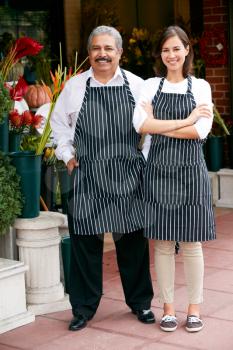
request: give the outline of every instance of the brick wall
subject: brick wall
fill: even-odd
[[[208,52],[213,55],[217,53],[216,45],[218,44],[218,37],[216,37],[216,30],[224,31],[227,38],[228,22],[228,0],[203,0],[204,30],[209,33],[213,33],[213,38],[211,37],[207,44],[208,48]],[[224,115],[230,115],[230,83],[229,78],[230,74],[229,67],[229,57],[226,65],[209,66],[206,63],[206,80],[211,84],[213,99],[213,101],[221,114]]]

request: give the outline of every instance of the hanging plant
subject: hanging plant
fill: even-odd
[[[20,187],[20,177],[16,173],[16,169],[10,163],[9,158],[4,155],[0,151],[0,186],[1,190],[0,193],[0,235],[6,233],[8,229],[13,223],[16,217],[17,217],[21,214],[22,204],[22,199]]]

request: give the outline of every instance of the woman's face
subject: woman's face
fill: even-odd
[[[163,45],[162,48],[161,52],[161,56],[163,64],[167,67],[167,71],[170,72],[174,71],[175,72],[182,72],[183,65],[185,61],[185,57],[188,55],[189,51],[189,47],[185,48],[182,42],[179,38],[178,36],[173,36],[166,40]]]

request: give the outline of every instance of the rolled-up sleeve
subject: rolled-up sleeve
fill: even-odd
[[[146,102],[151,103],[156,91],[155,80],[156,79],[152,78],[147,80],[142,84],[138,100],[134,111],[133,120],[133,125],[136,131],[139,133],[141,127],[145,121],[147,117],[147,115],[145,111],[142,107],[142,103]]]
[[[211,130],[213,121],[213,107],[211,90],[210,86],[208,82],[202,79],[197,79],[193,82],[198,84],[193,86],[193,91],[197,106],[204,103],[207,104],[212,112],[212,117],[210,118],[201,117],[195,124],[194,126],[198,134],[200,139],[202,139],[206,138]]]
[[[70,116],[71,112],[69,109],[69,100],[70,94],[69,87],[65,86],[64,90],[61,93],[57,100],[53,113],[52,113],[50,122],[53,133],[55,143],[57,146],[55,152],[56,155],[59,160],[63,160],[66,164],[70,159],[74,157],[75,151],[73,146],[74,128],[72,124],[72,120]]]

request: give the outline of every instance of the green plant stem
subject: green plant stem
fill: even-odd
[[[223,119],[220,115],[220,114],[217,109],[215,105],[214,105],[213,109],[214,115],[214,119],[216,123],[220,125],[223,129],[226,135],[230,135],[230,133],[227,128]]]

